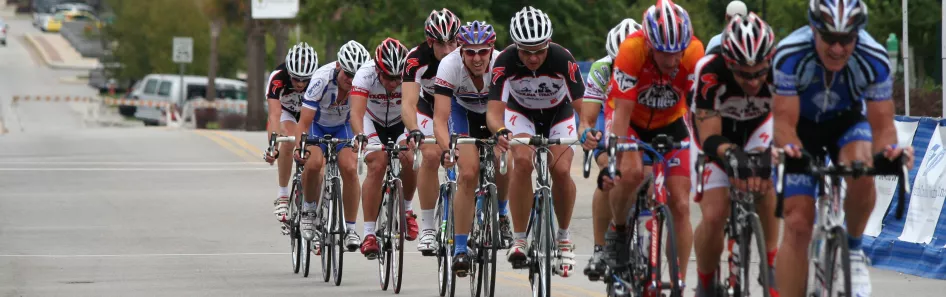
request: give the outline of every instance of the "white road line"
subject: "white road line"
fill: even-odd
[[[223,167],[219,168],[0,168],[0,171],[255,171],[276,170],[273,168],[267,168],[254,167],[250,168],[242,167]]]
[[[42,165],[143,165],[166,166],[187,166],[191,165],[196,166],[205,165],[223,166],[234,165],[252,165],[269,166],[262,161],[258,162],[133,162],[111,161],[64,161],[60,162],[54,161],[0,161],[0,164]]]

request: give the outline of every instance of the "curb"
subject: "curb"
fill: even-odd
[[[33,36],[35,34],[24,34],[24,38],[26,39],[39,54],[48,67],[55,69],[72,70],[94,70],[96,67],[80,66],[71,65],[67,63],[57,62],[52,62],[49,57],[47,52],[41,47]]]

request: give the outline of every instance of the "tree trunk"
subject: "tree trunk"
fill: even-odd
[[[288,26],[281,21],[276,21],[274,25],[273,35],[275,42],[275,46],[273,55],[276,57],[275,64],[279,64],[288,51],[288,32],[287,28]]]
[[[216,86],[215,82],[218,68],[218,49],[219,36],[222,25],[222,19],[216,17],[210,24],[211,35],[210,42],[210,52],[208,72],[207,76],[208,80],[205,99],[212,102],[217,98]],[[207,123],[218,121],[217,108],[200,108],[194,110],[194,120],[196,128],[203,129],[207,127]]]
[[[266,87],[262,85],[265,83],[263,64],[263,60],[265,53],[265,41],[258,21],[251,18],[251,14],[247,13],[245,17],[247,37],[247,83],[248,87],[247,102],[247,115],[245,127],[247,131],[261,131],[265,130],[266,120],[266,112],[264,108],[265,101],[264,94]],[[247,0],[247,5],[252,6],[252,0]]]

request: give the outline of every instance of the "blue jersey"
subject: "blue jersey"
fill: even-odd
[[[815,122],[821,122],[832,118],[841,112],[849,110],[865,113],[864,100],[871,101],[890,100],[892,95],[892,78],[886,50],[865,31],[860,29],[855,48],[845,67],[837,73],[829,86],[825,78],[825,70],[821,64],[815,49],[815,36],[810,27],[805,26],[793,32],[779,43],[774,61],[774,82],[777,95],[788,96],[798,96],[800,100],[800,117]]]

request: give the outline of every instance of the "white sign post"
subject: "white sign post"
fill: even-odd
[[[186,101],[185,94],[186,87],[184,83],[184,79],[185,65],[193,62],[193,39],[190,37],[174,37],[173,40],[172,57],[172,61],[179,64],[180,86],[180,97],[178,98],[179,102],[169,102],[167,113],[167,123],[170,125],[172,121],[172,115],[175,111],[174,104],[170,103],[182,103]]]
[[[251,15],[253,19],[291,19],[295,18],[299,10],[299,0],[252,0]]]

